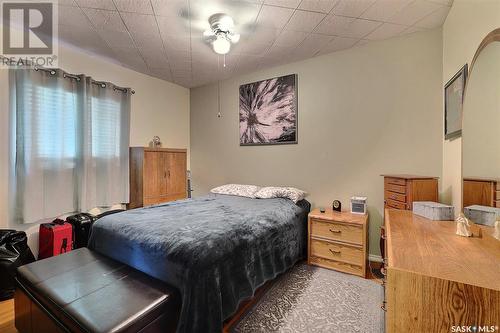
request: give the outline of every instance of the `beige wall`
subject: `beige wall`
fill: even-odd
[[[453,5],[448,15],[443,27],[443,85],[466,63],[471,63],[475,52],[481,41],[490,31],[500,27],[500,0],[454,0]],[[443,146],[443,177],[442,181],[443,201],[453,204],[457,214],[461,208],[462,203],[461,184],[461,171],[462,167],[461,158],[462,140],[460,138],[452,141],[444,141]]]
[[[109,81],[121,86],[133,88],[137,93],[132,96],[131,109],[131,146],[146,146],[155,134],[161,137],[164,146],[179,148],[189,148],[189,89],[133,71],[109,62],[63,46],[59,51],[59,67],[71,73],[84,73],[98,80]],[[38,248],[37,235],[38,225],[22,225],[14,224],[9,221],[7,205],[8,205],[8,129],[8,76],[6,70],[0,70],[0,228],[13,228],[27,231],[30,235],[30,245],[36,253]]]
[[[202,195],[214,186],[232,182],[265,185],[287,185],[299,187],[311,193],[308,199],[314,206],[329,206],[334,199],[340,199],[347,210],[351,195],[368,195],[370,219],[370,254],[379,254],[378,242],[383,213],[383,181],[380,173],[411,173],[440,176],[442,168],[442,33],[440,29],[379,42],[373,42],[356,48],[221,81],[221,118],[217,118],[217,83],[191,90],[191,163],[195,194]],[[298,145],[239,147],[238,90],[240,84],[291,73],[298,73]]]

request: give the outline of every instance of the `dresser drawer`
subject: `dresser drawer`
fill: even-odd
[[[333,269],[343,272],[353,274],[360,276],[365,277],[365,273],[362,266],[345,263],[333,260],[330,260],[312,256],[311,255],[309,263],[313,265],[319,266],[324,268]]]
[[[361,226],[352,225],[335,222],[326,222],[319,220],[311,219],[311,235],[313,236],[334,240],[352,243],[362,245],[363,243],[363,230]]]
[[[390,184],[398,185],[403,186],[407,185],[406,184],[406,180],[405,179],[397,178],[386,178],[384,179],[385,185]]]
[[[402,194],[406,194],[406,186],[404,185],[386,184],[385,187],[386,190],[392,192],[400,193]]]
[[[406,202],[406,195],[399,193],[387,191],[385,191],[385,197],[384,197],[386,200],[389,199],[401,202]]]
[[[332,260],[339,260],[345,262],[362,266],[364,261],[363,248],[359,247],[350,246],[338,243],[326,241],[311,239],[311,255],[314,256]]]
[[[407,208],[407,207],[406,203],[398,202],[400,201],[395,201],[390,199],[386,199],[386,206],[390,208],[400,209],[401,210],[406,210]]]

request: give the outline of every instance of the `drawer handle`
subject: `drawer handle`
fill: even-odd
[[[329,229],[329,231],[333,233],[339,234],[343,231],[340,230],[337,230]]]
[[[391,198],[395,200],[397,199],[397,196],[396,195],[392,195]]]
[[[387,312],[386,303],[386,301],[383,301],[382,305],[380,306],[383,311],[386,312]]]
[[[341,251],[339,250],[335,250],[329,249],[330,252],[335,255],[340,254],[341,254]]]

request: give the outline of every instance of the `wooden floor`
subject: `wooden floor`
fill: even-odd
[[[14,299],[0,302],[0,333],[18,333],[15,327],[14,322]],[[255,299],[250,300],[243,303],[237,313],[231,318],[227,320],[224,326],[224,333],[229,332],[232,326],[237,322],[239,318],[247,312],[252,306],[264,293],[270,286],[272,284],[266,284],[257,291],[256,294]],[[367,275],[367,279],[376,279],[372,275],[369,268],[368,270]],[[370,265],[374,268],[378,268],[381,264],[371,262]]]
[[[5,333],[17,333],[17,330],[15,329],[14,322],[14,300],[12,299],[13,300],[9,300],[1,302],[0,303],[0,332]]]

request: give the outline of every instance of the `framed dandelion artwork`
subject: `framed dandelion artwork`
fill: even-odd
[[[288,75],[246,84],[239,86],[239,123],[240,145],[263,145],[286,144],[293,144],[297,143],[297,73]]]

